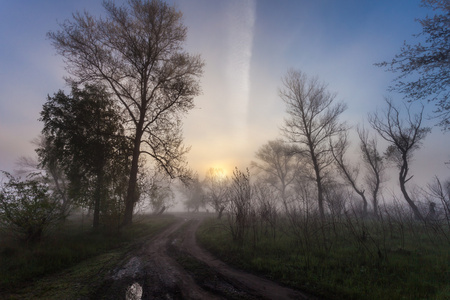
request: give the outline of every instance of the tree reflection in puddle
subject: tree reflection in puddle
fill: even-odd
[[[140,284],[136,282],[129,286],[126,292],[126,300],[139,300],[142,298],[143,290]]]

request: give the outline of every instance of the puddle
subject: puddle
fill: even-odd
[[[119,280],[125,277],[128,277],[135,278],[138,273],[140,272],[142,265],[141,261],[138,257],[134,257],[129,260],[125,266],[124,266],[111,277],[115,280]]]
[[[143,290],[140,284],[136,282],[127,288],[125,299],[128,300],[139,300],[142,298]]]

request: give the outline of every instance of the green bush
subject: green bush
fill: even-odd
[[[43,234],[49,227],[56,224],[61,221],[63,215],[61,210],[61,206],[55,197],[52,196],[47,185],[38,179],[31,177],[22,181],[6,172],[3,172],[8,181],[3,184],[0,190],[0,226],[1,226],[15,233],[22,239],[28,242],[35,243],[41,240]]]

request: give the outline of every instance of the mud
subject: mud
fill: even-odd
[[[197,245],[195,237],[195,233],[203,217],[190,216],[188,217],[180,217],[177,222],[161,233],[145,242],[141,248],[130,253],[119,267],[111,271],[100,288],[92,294],[92,299],[317,299],[304,293],[285,287],[266,279],[233,268],[225,264]]]

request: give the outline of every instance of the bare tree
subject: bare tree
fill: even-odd
[[[353,189],[356,193],[360,196],[363,203],[363,214],[367,216],[368,208],[368,203],[367,199],[365,195],[365,189],[363,185],[358,182],[359,173],[360,171],[358,167],[352,167],[349,162],[345,158],[345,153],[347,152],[349,145],[347,132],[343,132],[334,146],[330,144],[331,152],[335,160],[335,163],[339,172],[344,179]]]
[[[435,103],[436,108],[434,112],[436,117],[439,121],[438,126],[441,126],[444,131],[450,130],[450,91],[448,87],[450,83],[450,49],[449,45],[450,33],[450,4],[448,0],[422,0],[422,6],[427,7],[440,12],[431,17],[427,15],[424,19],[416,19],[422,27],[422,32],[413,36],[416,37],[424,37],[425,40],[412,45],[405,42],[399,53],[389,62],[383,62],[376,64],[377,66],[386,67],[388,71],[394,72],[399,74],[394,81],[396,84],[389,89],[403,93],[410,101],[425,100]]]
[[[434,179],[433,183],[427,185],[427,193],[431,199],[439,201],[445,217],[444,217],[450,229],[450,178],[443,182],[436,176]],[[430,209],[429,214],[431,213],[432,203],[435,203],[430,201]],[[429,218],[433,218],[430,215]]]
[[[289,187],[293,184],[295,178],[298,174],[300,165],[300,157],[298,154],[298,149],[294,146],[288,144],[280,139],[270,141],[259,148],[255,156],[260,161],[256,162],[252,161],[251,166],[259,170],[263,171],[263,180],[275,188],[279,193],[285,207],[287,209],[288,191]]]
[[[365,179],[367,185],[370,189],[372,196],[372,200],[373,212],[375,216],[378,216],[378,196],[383,178],[385,167],[384,161],[382,156],[377,149],[377,142],[375,138],[369,139],[368,131],[363,127],[357,129],[360,141],[360,148],[362,155],[362,159],[366,167],[367,172]]]
[[[141,175],[139,185],[139,192],[141,196],[149,205],[154,214],[159,214],[163,212],[175,204],[175,195],[172,189],[172,179],[168,175],[163,173],[156,170],[149,169]]]
[[[225,175],[222,169],[218,168],[210,168],[208,171],[204,180],[204,187],[206,191],[206,200],[214,209],[218,214],[218,218],[220,219],[225,208],[228,200],[227,194],[230,183],[228,178]]]
[[[309,158],[305,161],[313,171],[312,177],[316,183],[317,189],[317,196],[320,214],[323,220],[325,216],[324,208],[323,180],[328,168],[333,163],[333,158],[331,154],[329,141],[341,132],[346,131],[346,126],[338,121],[338,117],[346,109],[346,105],[340,101],[334,105],[335,95],[327,91],[327,85],[321,82],[316,78],[309,79],[304,73],[291,69],[283,79],[283,88],[279,90],[279,95],[286,104],[289,118],[285,119],[285,126],[281,129],[289,141],[298,145],[302,153]]]
[[[422,127],[423,105],[420,112],[413,116],[410,110],[410,106],[406,106],[406,116],[403,120],[399,109],[395,107],[390,99],[385,99],[388,108],[382,114],[376,113],[369,115],[369,122],[374,129],[378,132],[383,139],[390,143],[385,153],[386,157],[395,163],[399,170],[399,182],[402,193],[406,201],[411,208],[416,218],[423,220],[423,217],[418,208],[407,192],[406,187],[406,183],[414,176],[409,176],[409,166],[413,152],[419,148],[423,140],[431,130],[429,127]]]
[[[140,154],[147,154],[172,177],[182,176],[185,169],[184,154],[189,150],[182,145],[181,124],[181,116],[194,107],[193,98],[200,93],[199,79],[204,64],[200,57],[190,55],[183,50],[182,45],[186,38],[187,28],[181,23],[182,13],[160,0],[145,1],[137,0],[129,0],[127,6],[117,7],[112,1],[105,1],[103,5],[106,11],[106,17],[96,18],[87,13],[75,13],[72,20],[67,20],[61,24],[61,31],[49,32],[48,36],[59,54],[64,56],[68,72],[75,78],[68,78],[69,82],[102,84],[111,91],[127,116],[128,136],[133,142],[133,152],[126,198],[123,225],[131,224],[134,206],[137,200],[137,182]]]

